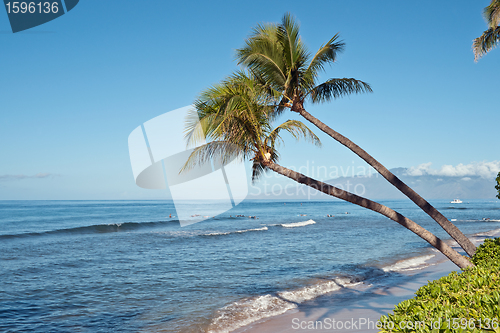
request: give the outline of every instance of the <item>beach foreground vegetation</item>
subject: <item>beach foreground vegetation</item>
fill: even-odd
[[[383,329],[379,332],[500,332],[500,238],[488,239],[478,248],[472,260],[477,266],[468,268],[459,273],[455,271],[446,276],[431,282],[417,290],[416,295],[413,299],[403,301],[394,307],[393,314],[384,315],[379,319],[383,327],[389,327],[393,329]],[[413,328],[405,327],[399,327],[397,323],[420,323]]]
[[[476,247],[462,232],[432,205],[407,185],[372,156],[345,136],[337,132],[306,111],[305,102],[318,103],[326,102],[355,93],[373,92],[370,85],[362,81],[352,78],[332,78],[322,83],[318,82],[320,73],[325,70],[325,66],[334,64],[339,53],[343,51],[345,44],[339,40],[339,35],[335,34],[330,40],[320,47],[315,54],[310,54],[300,36],[299,25],[293,17],[287,13],[279,24],[262,24],[254,28],[253,33],[245,42],[245,46],[237,50],[237,57],[239,64],[249,68],[265,85],[268,92],[278,98],[278,102],[275,112],[280,113],[286,109],[299,114],[332,138],[352,151],[377,171],[388,181],[431,217],[461,246],[468,255],[472,257],[475,253]]]

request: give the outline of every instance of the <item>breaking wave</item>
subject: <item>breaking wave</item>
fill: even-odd
[[[286,291],[278,293],[279,296],[291,302],[297,303],[301,303],[315,298],[319,296],[327,294],[342,288],[351,287],[363,282],[357,282],[353,283],[350,278],[343,278],[339,277],[332,280],[328,280],[320,282],[316,284],[304,287],[294,290],[290,291]]]
[[[244,233],[254,231],[267,231],[268,229],[267,227],[264,227],[260,228],[250,229],[233,231],[221,232],[215,232],[204,234],[202,235],[207,236],[212,236],[227,235],[231,234]]]
[[[301,222],[289,223],[279,224],[283,227],[288,228],[301,227],[313,224],[317,224],[316,223],[314,220],[310,219],[311,220]]]
[[[428,266],[427,261],[436,256],[432,254],[430,255],[420,256],[400,261],[388,266],[383,267],[382,270],[386,272],[396,271],[397,272],[408,271],[420,269]]]
[[[278,292],[275,296],[269,294],[255,297],[247,298],[228,305],[217,311],[215,317],[211,322],[208,329],[208,333],[229,333],[241,327],[249,325],[262,319],[280,315],[290,310],[297,308],[299,304],[344,288],[352,287],[364,283],[355,278],[342,277],[338,277],[332,280],[321,280],[314,284],[299,288],[294,290]]]
[[[15,234],[0,235],[0,239],[30,237],[47,235],[68,234],[85,234],[104,233],[119,232],[137,230],[143,228],[154,228],[170,224],[174,222],[179,222],[176,220],[169,221],[145,222],[133,222],[115,223],[94,225],[71,228],[66,228],[46,231]]]
[[[289,310],[297,307],[297,305],[286,301],[274,296],[268,294],[266,295],[244,299],[233,303],[217,311],[216,317],[214,318],[209,326],[208,333],[228,333],[242,327],[262,319],[282,314]]]

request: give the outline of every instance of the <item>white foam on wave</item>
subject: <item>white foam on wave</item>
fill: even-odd
[[[500,229],[496,229],[492,230],[489,230],[491,231],[477,233],[473,235],[469,239],[476,245],[478,245],[484,242],[486,239],[494,237],[498,237],[500,234]]]
[[[203,235],[207,236],[210,236],[225,235],[236,233],[243,233],[253,231],[267,231],[268,229],[267,227],[264,227],[260,228],[250,229],[233,231],[225,232],[216,232],[205,234]]]
[[[301,222],[289,223],[279,224],[283,227],[288,228],[300,227],[309,225],[313,224],[317,224],[316,223],[314,220],[310,219],[311,220]]]
[[[477,246],[478,246],[483,243],[486,239],[487,238],[477,237],[473,239],[471,239],[472,243],[476,245]]]
[[[343,278],[335,278],[334,280],[330,280],[321,282],[314,285],[303,287],[295,290],[282,292],[278,293],[279,296],[291,302],[297,303],[301,303],[315,298],[319,296],[327,294],[338,290],[342,288],[351,287],[359,284],[363,282],[351,283],[351,279]]]
[[[285,291],[277,293],[278,297],[267,294],[267,295],[249,298],[232,303],[217,311],[217,314],[208,327],[208,333],[229,333],[241,327],[246,326],[262,319],[280,315],[292,309],[297,308],[297,303],[301,303],[338,290],[344,288],[352,287],[364,283],[362,282],[352,282],[350,278],[338,277],[333,280],[324,280],[313,285],[307,286],[291,291]]]
[[[432,254],[433,255],[428,255],[416,257],[405,260],[400,261],[396,263],[382,268],[382,270],[386,272],[393,271],[407,271],[416,270],[427,266],[426,262],[436,256]]]
[[[482,219],[473,219],[461,220],[459,221],[470,222],[500,222],[500,220],[498,219],[488,219],[484,218]]]
[[[235,302],[217,311],[217,315],[209,326],[208,333],[228,333],[242,327],[262,319],[282,314],[289,310],[296,308],[296,304],[290,303],[279,298],[268,294],[269,295],[259,296],[254,298],[250,298]]]
[[[496,236],[500,235],[500,227],[499,229],[495,229],[487,232],[484,232],[476,234],[476,236]]]

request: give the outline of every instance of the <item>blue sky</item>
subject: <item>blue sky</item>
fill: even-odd
[[[223,78],[237,68],[234,53],[258,22],[278,22],[287,10],[298,18],[305,43],[313,51],[339,31],[347,49],[322,77],[353,77],[370,83],[375,93],[352,96],[319,106],[308,106],[308,110],[323,121],[361,146],[388,167],[414,167],[431,162],[433,167],[499,161],[497,141],[499,117],[498,76],[500,69],[500,51],[495,49],[475,64],[471,48],[472,40],[487,28],[481,14],[488,1],[319,1],[307,5],[302,1],[200,2],[82,0],[72,11],[53,21],[26,31],[12,34],[5,10],[0,10],[0,38],[2,46],[0,73],[1,125],[0,138],[0,199],[144,199],[165,197],[165,191],[140,189],[135,185],[128,155],[127,138],[134,128],[148,120],[169,111],[191,104],[201,90]],[[298,167],[306,163],[342,167],[366,165],[346,149],[316,130],[323,142],[323,148],[289,142],[282,150],[282,165]],[[294,116],[286,113],[283,120]]]

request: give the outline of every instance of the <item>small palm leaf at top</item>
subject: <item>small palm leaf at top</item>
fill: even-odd
[[[497,46],[498,43],[500,43],[500,0],[492,0],[490,4],[484,10],[483,15],[487,22],[489,29],[483,32],[481,36],[473,40],[473,44],[472,46],[476,62],[483,56]]]
[[[494,28],[496,29],[491,28],[483,32],[481,36],[475,39],[474,39],[472,48],[474,52],[475,58],[475,63],[483,56],[490,51],[495,48],[500,41],[500,26]]]
[[[492,0],[490,4],[484,10],[483,14],[490,28],[495,28],[500,25],[500,0]]]

